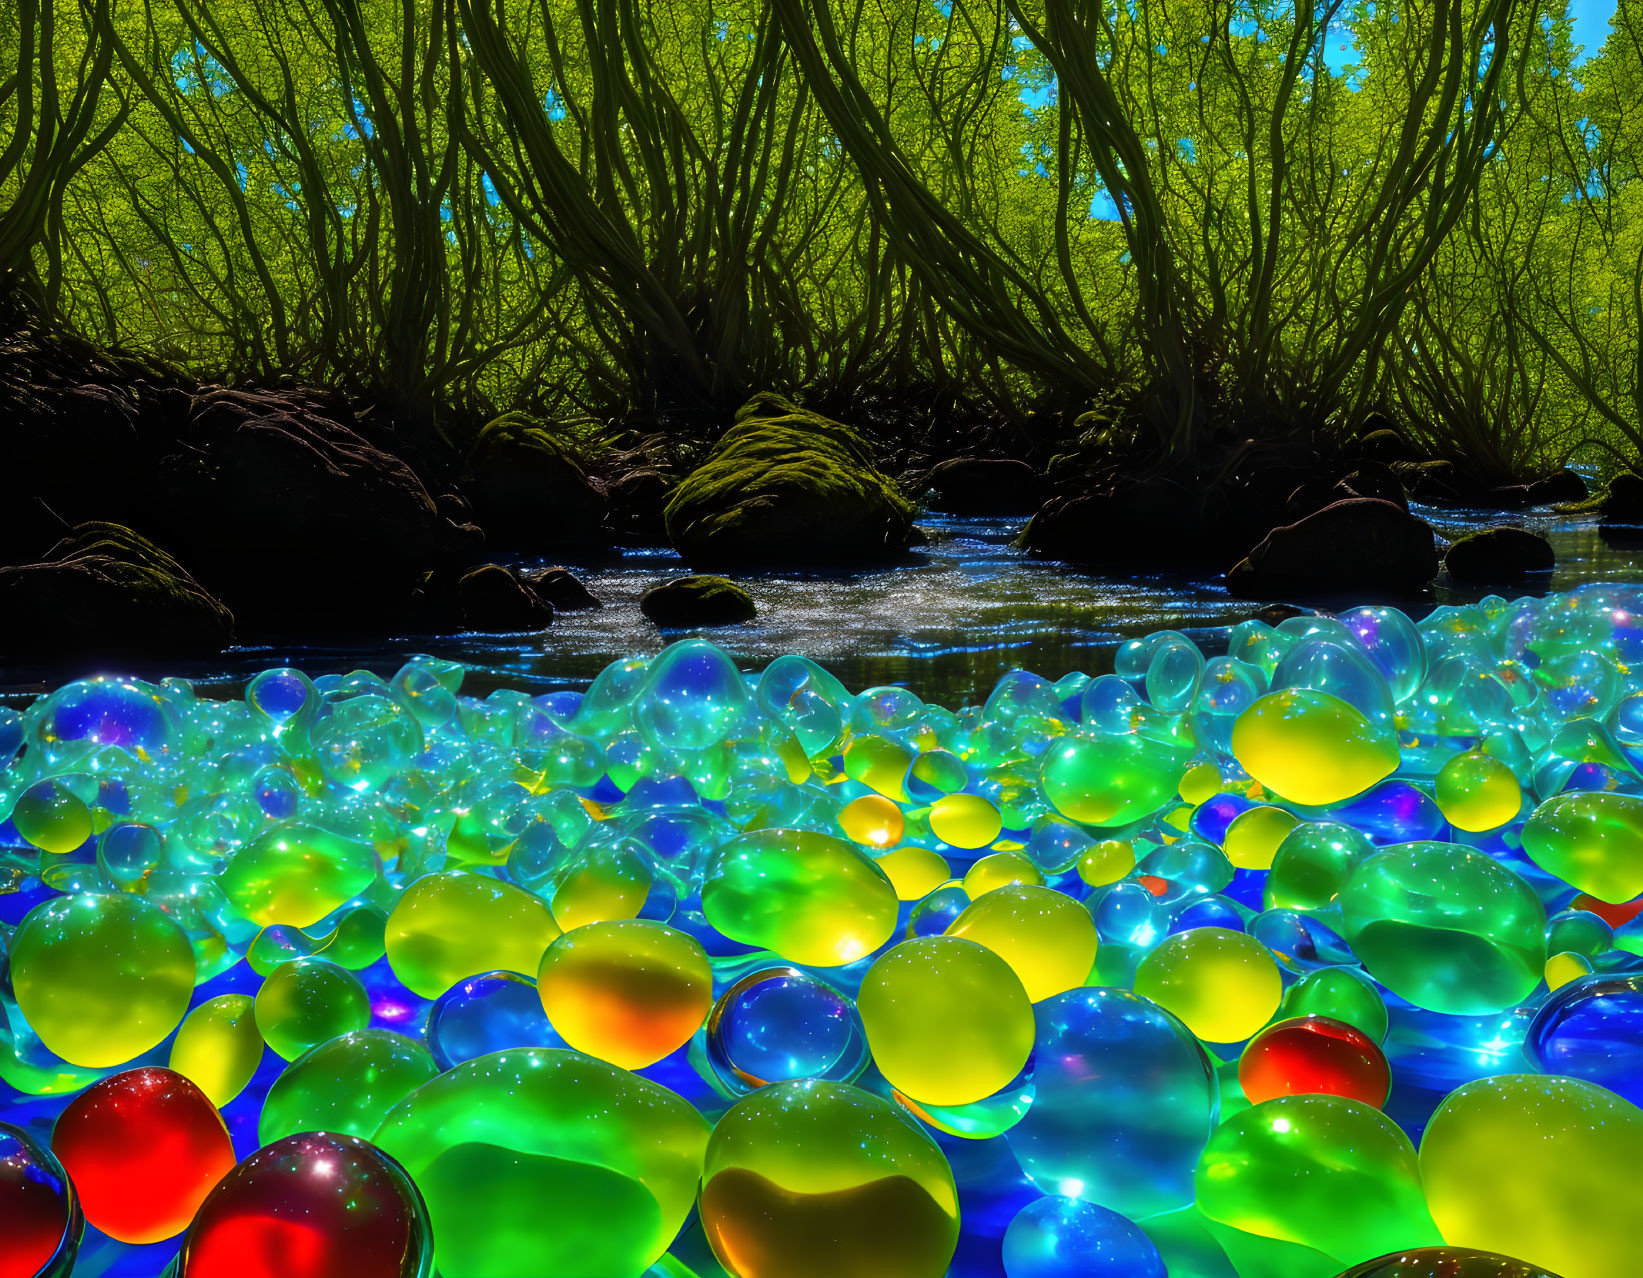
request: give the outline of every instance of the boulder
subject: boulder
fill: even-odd
[[[1367,591],[1402,596],[1420,594],[1436,574],[1438,563],[1432,526],[1392,503],[1374,498],[1347,498],[1272,532],[1226,575],[1229,591],[1244,598],[1263,595],[1334,594]]]
[[[1358,444],[1358,452],[1361,457],[1385,463],[1419,461],[1422,455],[1404,436],[1389,424],[1384,424],[1361,435]],[[1385,423],[1388,419],[1377,417],[1377,421]]]
[[[1552,475],[1535,481],[1528,486],[1530,503],[1535,505],[1584,501],[1588,496],[1588,490],[1584,479],[1572,469],[1564,468]]]
[[[1120,478],[1110,490],[1053,495],[1029,522],[1020,539],[1022,546],[1035,554],[1088,566],[1149,569],[1225,568],[1259,538],[1259,531],[1240,546],[1240,538],[1228,531],[1227,522],[1206,515],[1200,494],[1171,478]]]
[[[582,581],[565,568],[553,566],[524,572],[520,576],[537,596],[548,601],[556,611],[575,611],[601,608],[602,604],[588,589]]]
[[[1611,479],[1598,507],[1603,523],[1633,525],[1643,524],[1643,477],[1629,471],[1619,473]]]
[[[963,515],[999,515],[1032,514],[1044,501],[1043,483],[1032,467],[1021,460],[965,457],[941,462],[930,471],[926,485],[935,493],[930,504],[936,510]]]
[[[1532,486],[1526,483],[1494,486],[1484,494],[1484,505],[1500,509],[1517,509],[1536,504],[1531,494]]]
[[[522,632],[544,630],[552,623],[554,607],[534,591],[511,570],[495,563],[469,569],[457,582],[457,599],[464,629],[483,632]]]
[[[745,589],[726,578],[715,576],[690,576],[671,580],[647,590],[641,597],[640,606],[644,615],[660,628],[676,629],[730,625],[752,620],[756,612],[754,601]]]
[[[1336,499],[1343,497],[1359,497],[1383,499],[1407,511],[1408,501],[1403,483],[1388,465],[1377,461],[1365,461],[1338,482]]]
[[[1457,539],[1448,549],[1444,562],[1452,579],[1458,583],[1481,584],[1517,581],[1530,574],[1550,571],[1556,563],[1551,546],[1544,538],[1517,527],[1499,526],[1472,533]]]
[[[1488,501],[1487,492],[1477,480],[1449,459],[1437,459],[1427,461],[1394,463],[1393,468],[1410,495],[1422,501],[1454,505],[1467,505]]]
[[[478,434],[464,462],[462,489],[491,544],[523,549],[566,544],[584,544],[602,540],[607,501],[588,479],[569,444],[544,424],[524,414],[509,413],[487,424]]]
[[[639,467],[623,474],[607,486],[610,522],[616,531],[643,541],[665,544],[667,540],[665,509],[672,487],[671,481],[659,471],[650,467]]]
[[[913,508],[890,479],[877,469],[865,443],[853,429],[769,393],[750,399],[704,461],[676,487],[664,511],[669,541],[692,563],[761,566],[879,562],[903,555],[910,542]]]
[[[115,658],[138,656],[172,658],[220,652],[234,641],[234,615],[200,585],[175,559],[126,527],[110,523],[90,522],[78,525],[39,562],[0,569],[0,616],[8,620],[0,630],[0,653],[9,658],[88,656]]]
[[[243,625],[265,631],[379,629],[405,606],[420,577],[467,541],[461,530],[439,514],[426,489],[404,461],[371,444],[300,393],[213,388],[198,397],[178,448],[160,461],[167,499],[154,517],[166,541],[210,589],[229,602]]]
[[[158,420],[183,417],[189,396],[151,371],[96,356],[73,341],[23,332],[0,338],[0,473],[7,485],[7,500],[0,502],[0,563],[37,562],[70,528],[87,521],[115,521],[129,528],[153,501],[156,487],[155,455],[149,435]]]

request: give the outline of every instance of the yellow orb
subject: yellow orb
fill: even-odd
[[[1094,965],[1098,935],[1090,912],[1071,898],[1049,887],[1013,885],[991,891],[968,906],[948,928],[946,935],[974,941],[995,952],[1008,963],[1034,1003],[1083,985]]]
[[[902,810],[896,802],[880,794],[871,794],[857,798],[844,807],[839,817],[841,827],[846,836],[855,842],[874,849],[892,848],[902,840],[905,824]]]
[[[264,1042],[254,1019],[254,998],[246,994],[224,994],[203,1003],[187,1016],[174,1037],[168,1067],[193,1081],[219,1109],[234,1098],[248,1085],[262,1058]]]
[[[877,1068],[892,1086],[916,1100],[938,1106],[966,1105],[992,1095],[1015,1079],[1030,1054],[1035,1035],[1032,1004],[1018,977],[1002,957],[974,941],[948,936],[907,939],[879,958],[866,973],[856,1002]]]
[[[1469,832],[1481,832],[1498,828],[1517,816],[1522,804],[1523,796],[1516,776],[1504,762],[1481,751],[1470,751],[1451,758],[1439,772],[1435,784],[1436,801],[1445,818],[1457,828]]]
[[[1119,881],[1133,869],[1136,863],[1135,849],[1132,842],[1125,840],[1102,840],[1085,850],[1078,861],[1077,871],[1082,881],[1091,886],[1102,886]]]
[[[24,918],[10,939],[10,977],[18,1010],[46,1049],[74,1065],[99,1068],[122,1064],[160,1044],[182,1021],[195,987],[197,964],[188,936],[172,916],[140,897],[121,892],[84,892],[41,901]]]
[[[648,899],[654,878],[650,866],[632,842],[623,841],[612,844],[581,848],[552,874],[549,884],[538,892],[548,905],[556,926],[565,932],[591,923],[632,919],[640,913]]]
[[[1520,1074],[1494,1076],[1461,1085],[1439,1105],[1422,1137],[1418,1164],[1432,1216],[1448,1244],[1506,1254],[1566,1278],[1622,1278],[1639,1272],[1636,1230],[1639,1213],[1638,1167],[1643,1166],[1643,1111],[1604,1087],[1570,1077]]]
[[[1218,927],[1200,927],[1169,936],[1140,963],[1135,976],[1134,992],[1151,999],[1181,1019],[1198,1039],[1218,1045],[1243,1042],[1267,1024],[1278,1007],[1283,990],[1279,968],[1267,948],[1248,934]]]
[[[916,846],[902,847],[878,857],[876,863],[889,879],[900,901],[918,901],[950,878],[950,868],[946,860],[933,850]]]
[[[453,871],[426,875],[407,887],[389,916],[385,933],[385,951],[394,974],[406,987],[425,998],[435,998],[468,977],[499,969],[529,975],[538,969],[545,949],[561,932],[547,906],[534,895],[510,883],[474,873]]]
[[[978,795],[959,793],[943,796],[931,806],[929,816],[930,829],[939,839],[953,847],[968,850],[987,846],[997,838],[1002,829],[1002,819],[998,808],[990,800]]]
[[[1223,850],[1233,865],[1238,868],[1256,870],[1270,870],[1277,850],[1284,838],[1299,822],[1291,812],[1272,806],[1259,806],[1242,812],[1228,825],[1222,844]]]
[[[693,937],[656,921],[630,920],[590,924],[561,935],[544,953],[538,975],[538,992],[549,1021],[569,1046],[629,1070],[638,1070],[655,1063],[685,1044],[705,1020],[712,1005],[712,974],[706,951]]]
[[[973,900],[995,889],[1013,884],[1040,886],[1044,883],[1043,875],[1029,859],[1015,852],[999,852],[977,860],[962,879],[965,890]]]
[[[1393,773],[1401,760],[1396,733],[1371,723],[1356,707],[1330,694],[1292,687],[1260,698],[1239,715],[1232,729],[1231,747],[1240,765],[1266,789],[1294,803],[1323,807],[1353,798]]]
[[[1179,796],[1188,803],[1197,806],[1220,792],[1223,782],[1219,768],[1211,762],[1200,762],[1189,767],[1183,775],[1178,787]]]
[[[1590,961],[1584,956],[1578,953],[1565,951],[1548,957],[1543,970],[1543,975],[1549,991],[1553,991],[1573,980],[1592,973],[1594,969]]]
[[[73,851],[83,845],[93,832],[92,811],[68,786],[54,779],[46,779],[31,786],[18,797],[9,818],[19,834],[32,845],[47,853],[61,855]]]

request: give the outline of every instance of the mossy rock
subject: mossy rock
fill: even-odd
[[[879,562],[901,555],[911,543],[913,507],[891,480],[876,468],[867,445],[851,428],[767,392],[747,402],[705,460],[676,487],[664,511],[669,541],[691,562],[759,566]]]
[[[475,439],[464,465],[461,488],[491,543],[522,548],[603,541],[606,498],[591,484],[573,449],[542,422],[521,413],[509,413],[488,423]]]
[[[1487,584],[1518,581],[1531,574],[1550,571],[1555,565],[1554,553],[1546,539],[1517,527],[1499,526],[1478,531],[1459,538],[1447,550],[1444,562],[1452,579],[1460,583]]]
[[[670,629],[730,625],[752,620],[757,613],[751,594],[734,582],[720,576],[691,576],[672,580],[647,590],[641,597],[640,604],[643,614],[660,628]]]
[[[1291,524],[1275,529],[1226,574],[1228,589],[1236,597],[1336,595],[1365,592],[1404,598],[1422,593],[1439,569],[1432,526],[1387,500],[1359,497],[1340,500]]]
[[[457,582],[457,595],[465,630],[482,632],[536,632],[547,628],[553,620],[555,608],[509,568],[494,563],[471,568]]]
[[[930,504],[934,509],[961,515],[1010,515],[1035,513],[1044,501],[1043,483],[1031,466],[1017,459],[962,457],[941,462],[930,471],[926,484],[934,495]]]
[[[170,555],[122,525],[90,521],[77,526],[38,563],[0,569],[0,614],[14,620],[0,635],[0,651],[12,658],[51,656],[185,656],[220,652],[234,641],[234,618],[230,610],[206,591]]]

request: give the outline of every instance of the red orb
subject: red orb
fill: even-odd
[[[192,1081],[171,1069],[154,1066],[127,1070],[92,1085],[61,1112],[52,1135],[52,1148],[73,1181],[88,1222],[122,1243],[151,1243],[175,1236],[187,1227],[201,1201],[236,1163],[232,1143],[217,1109]]]
[[[354,1136],[312,1131],[287,1137],[257,1151],[232,1171],[202,1205],[184,1241],[173,1272],[174,1278],[418,1278],[432,1249],[432,1237],[425,1206],[412,1180],[398,1163],[371,1144]]]
[[[51,1278],[71,1272],[84,1224],[71,1183],[56,1158],[18,1127],[0,1122],[0,1278]]]
[[[1378,1108],[1386,1102],[1392,1078],[1386,1057],[1375,1042],[1356,1027],[1336,1019],[1314,1014],[1279,1022],[1261,1031],[1245,1048],[1239,1061],[1238,1080],[1251,1105],[1276,1097],[1303,1094],[1331,1094],[1357,1100]]]

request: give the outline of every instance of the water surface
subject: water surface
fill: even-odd
[[[777,573],[742,577],[760,611],[752,624],[702,631],[752,669],[790,651],[814,658],[854,689],[883,684],[904,684],[925,699],[953,706],[982,697],[1000,675],[1016,667],[1053,679],[1073,670],[1107,671],[1118,643],[1162,628],[1182,630],[1211,652],[1224,640],[1224,630],[1271,600],[1232,599],[1216,573],[1097,573],[1025,555],[1013,546],[1025,519],[970,519],[926,513],[919,521],[929,540],[902,565],[863,573]],[[599,610],[560,613],[544,634],[398,635],[352,645],[242,646],[212,658],[128,664],[120,671],[153,679],[168,675],[190,678],[204,691],[236,689],[250,675],[269,666],[294,665],[313,675],[366,668],[388,676],[412,653],[429,653],[472,666],[465,692],[510,685],[534,692],[583,687],[609,662],[624,656],[654,653],[684,632],[661,632],[640,613],[639,597],[646,588],[690,571],[677,554],[665,548],[633,548],[596,560],[514,560],[521,568],[563,562],[605,603]],[[1598,580],[1643,581],[1643,553],[1605,538],[1592,517],[1566,517],[1546,508],[1507,512],[1414,506],[1447,539],[1490,524],[1515,523],[1549,537],[1558,559],[1555,570],[1514,593],[1543,594]],[[106,664],[0,667],[0,700],[21,701],[70,679],[113,669]],[[1455,588],[1443,575],[1425,598],[1372,600],[1395,603],[1419,617],[1436,604],[1472,601],[1488,592]],[[1304,601],[1311,606],[1346,607],[1367,600],[1345,595]]]

